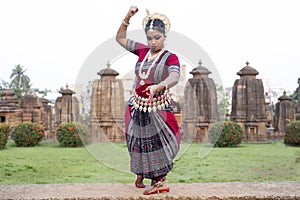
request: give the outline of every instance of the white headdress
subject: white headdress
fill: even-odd
[[[144,19],[143,22],[143,29],[146,29],[146,26],[149,21],[152,20],[149,28],[151,29],[149,30],[153,29],[153,22],[155,19],[159,19],[160,20],[164,23],[165,27],[165,32],[168,32],[170,29],[170,22],[168,18],[163,14],[159,13],[150,13],[148,9],[146,9],[147,15]]]

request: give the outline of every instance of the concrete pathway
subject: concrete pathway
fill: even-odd
[[[157,194],[148,196],[143,195],[144,189],[139,189],[134,187],[133,184],[105,183],[75,184],[58,184],[24,185],[0,185],[0,199],[44,199],[54,200],[65,199],[63,200],[81,199],[94,200],[92,199],[105,200],[111,199],[114,200],[129,200],[154,199],[181,200],[185,199],[189,200],[200,199],[228,199],[232,200],[239,199],[269,199],[295,199],[300,200],[300,181],[298,182],[265,182],[263,183],[259,182],[239,183],[241,182],[219,183],[202,183],[180,184],[170,184],[171,191],[168,193]]]

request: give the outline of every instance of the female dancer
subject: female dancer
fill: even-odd
[[[147,45],[137,42],[126,37],[126,32],[130,22],[130,18],[138,12],[138,7],[131,7],[121,24],[117,33],[116,38],[117,42],[127,50],[139,57],[135,66],[135,71],[137,79],[134,95],[129,99],[125,114],[125,122],[126,140],[130,157],[130,161],[131,171],[137,175],[135,183],[136,187],[144,189],[143,178],[147,178],[151,179],[151,188],[143,192],[146,195],[164,192],[169,192],[170,189],[166,181],[166,175],[173,167],[173,160],[179,151],[180,137],[179,127],[173,112],[172,101],[168,94],[168,89],[172,87],[178,83],[180,75],[180,66],[178,58],[175,54],[165,49],[164,41],[165,43],[166,33],[170,27],[169,19],[165,15],[158,13],[151,14],[147,10],[147,15],[143,21],[143,26],[147,39]]]

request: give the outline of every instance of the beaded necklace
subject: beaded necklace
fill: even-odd
[[[140,80],[140,85],[144,85],[145,83],[144,79],[148,79],[148,78],[150,74],[150,72],[156,62],[160,56],[165,50],[164,47],[160,52],[155,55],[157,55],[155,59],[152,63],[150,67],[148,69],[146,73],[144,72],[142,72],[142,68],[147,58],[149,57],[151,49],[150,51],[150,48],[143,60],[139,68],[139,73],[138,71],[139,77],[143,80]]]

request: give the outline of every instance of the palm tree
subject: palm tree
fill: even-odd
[[[22,68],[24,67],[19,64],[14,66],[16,67],[11,71],[13,71],[11,75],[10,74],[10,79],[12,79],[11,84],[11,85],[15,90],[16,93],[19,98],[23,95],[21,94],[28,92],[31,86],[29,83],[30,83],[30,79],[26,74],[25,76],[26,68],[25,70]]]

